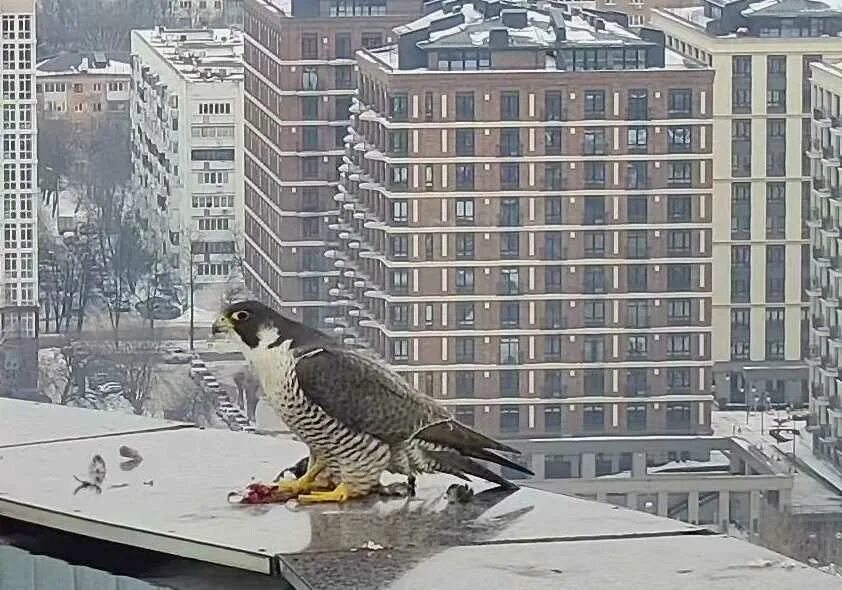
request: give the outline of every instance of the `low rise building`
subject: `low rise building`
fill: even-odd
[[[70,52],[43,60],[37,64],[36,74],[37,78],[36,91],[39,118],[43,121],[63,120],[71,123],[77,132],[90,133],[95,130],[99,123],[107,118],[124,122],[128,128],[129,115],[131,72],[129,52],[96,52],[82,53]]]

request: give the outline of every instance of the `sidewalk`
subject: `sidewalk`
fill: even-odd
[[[792,460],[793,442],[780,443],[768,434],[768,429],[775,426],[774,418],[785,416],[782,412],[771,411],[766,413],[762,421],[760,412],[752,412],[747,423],[745,411],[714,411],[712,420],[714,431],[718,435],[740,437],[756,447],[770,459],[774,459],[777,451]],[[812,448],[812,437],[805,429],[803,421],[788,424],[800,429],[801,435],[796,437],[795,460],[796,466],[809,471],[842,495],[842,474],[831,465],[813,455]],[[761,435],[761,426],[766,427]]]

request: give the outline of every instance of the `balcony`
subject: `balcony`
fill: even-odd
[[[813,117],[817,126],[823,129],[831,127],[832,121],[829,115],[825,113],[823,109],[816,108],[813,112]]]
[[[501,354],[500,359],[500,365],[520,365],[522,362],[522,355],[519,351],[505,354]]]

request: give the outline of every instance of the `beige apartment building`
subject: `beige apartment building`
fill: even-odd
[[[703,0],[702,6],[654,10],[651,24],[666,33],[667,47],[689,58],[702,60],[715,70],[713,101],[713,138],[718,150],[713,165],[713,354],[716,395],[722,405],[805,405],[808,399],[808,374],[803,359],[807,352],[809,322],[805,288],[810,266],[809,230],[805,222],[811,199],[811,159],[808,155],[813,115],[809,64],[842,56],[842,12],[818,1],[815,10],[805,14],[801,1],[789,0],[762,2]]]
[[[394,44],[358,52],[359,90],[336,198],[341,215],[334,228],[339,246],[325,254],[341,274],[333,290],[334,330],[351,343],[373,349],[416,386],[450,405],[458,419],[502,438],[640,433],[708,433],[711,401],[711,69],[687,62],[665,47],[657,32],[630,33],[620,15],[615,23],[583,10],[545,4],[529,10],[500,1],[453,2],[393,31]]]
[[[68,52],[39,62],[36,71],[37,80],[36,91],[39,118],[45,121],[62,120],[71,123],[75,131],[82,133],[91,133],[105,119],[119,120],[129,124],[129,115],[131,72],[130,56],[128,52],[94,52],[86,53]]]
[[[668,8],[689,7],[697,5],[697,0],[596,0],[594,4],[596,9],[607,11],[616,11],[627,15],[629,19],[629,26],[634,27],[648,26],[651,21],[651,13],[654,8]]]
[[[422,0],[250,0],[245,9],[245,271],[247,286],[262,299],[282,309],[284,313],[311,325],[323,326],[323,319],[331,314],[328,291],[340,273],[322,256],[329,239],[328,220],[339,212],[334,198],[339,180],[337,170],[342,163],[352,98],[358,91],[354,52],[361,47],[372,47],[392,42],[392,28],[421,15]]]

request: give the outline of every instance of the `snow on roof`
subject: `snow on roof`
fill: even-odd
[[[121,76],[130,77],[131,73],[130,57],[128,52],[95,52],[91,53],[67,52],[41,61],[37,65],[37,76],[42,77],[75,75],[80,74],[110,76]]]
[[[665,8],[663,10],[680,18],[701,27],[705,27],[713,19],[704,15],[704,6],[693,6],[691,7]]]
[[[244,44],[242,32],[231,28],[219,28],[217,29],[162,29],[133,31],[140,37],[163,59],[169,62],[183,77],[192,81],[215,82],[229,80],[243,80],[243,54]],[[204,77],[203,72],[224,72],[224,77]]]

